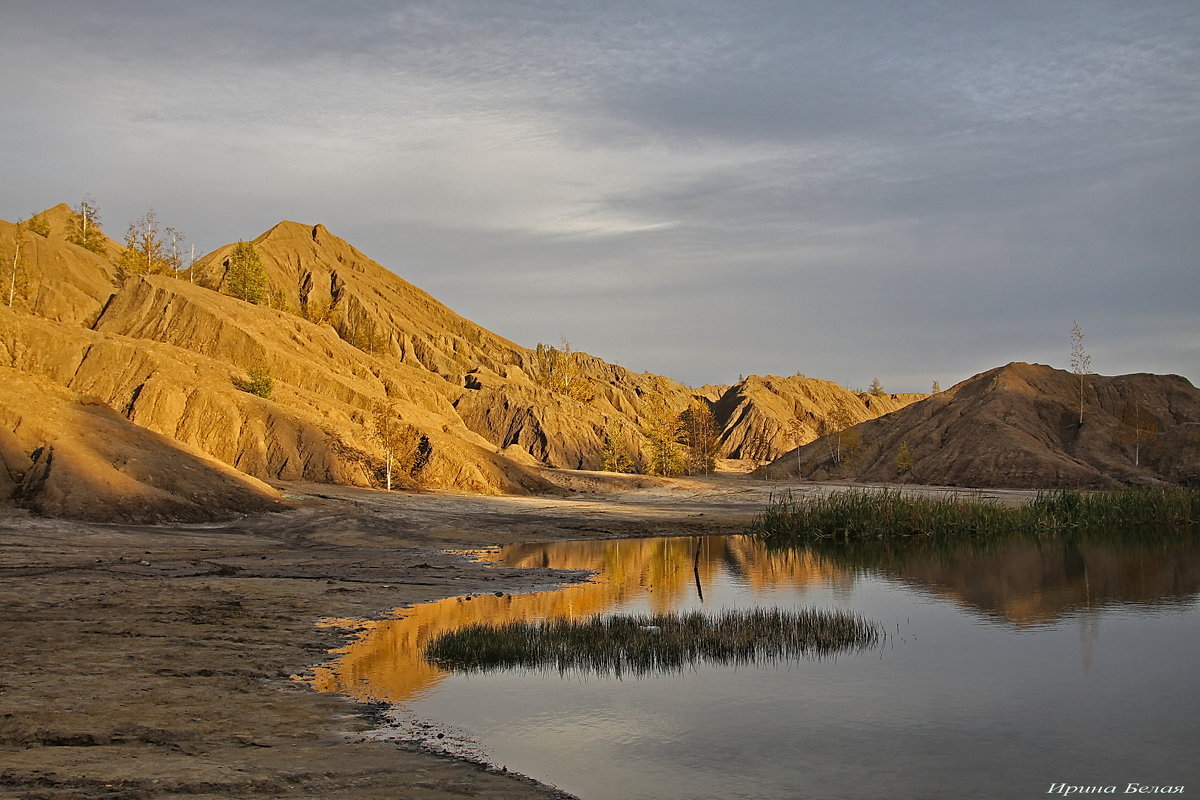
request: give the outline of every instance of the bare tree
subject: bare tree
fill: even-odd
[[[827,416],[821,419],[818,426],[818,434],[823,437],[828,437],[828,442],[834,464],[841,464],[846,450],[857,444],[857,436],[847,432],[855,423],[851,414],[844,407],[834,407]]]
[[[392,491],[393,483],[393,476],[397,474],[410,478],[421,466],[423,438],[418,429],[402,421],[394,404],[381,402],[376,404],[373,410],[374,414],[375,436],[385,455],[385,479],[387,491]]]
[[[1091,373],[1091,356],[1084,348],[1083,344],[1085,336],[1078,321],[1074,321],[1071,336],[1072,345],[1071,354],[1071,371],[1078,376],[1079,384],[1079,425],[1082,426],[1084,421],[1084,402],[1088,377]]]
[[[100,216],[98,207],[91,195],[86,195],[74,209],[74,216],[70,224],[67,237],[68,241],[99,255],[104,255],[105,251],[104,243],[105,237],[100,228]]]
[[[0,285],[3,289],[5,304],[9,307],[13,307],[19,299],[26,298],[28,294],[30,280],[26,257],[23,251],[24,237],[29,228],[26,221],[18,220],[14,236],[12,253],[10,258],[7,253],[0,257]]]
[[[164,239],[164,233],[160,230],[156,212],[152,209],[130,225],[125,237],[125,248],[117,259],[117,267],[122,278],[132,274],[175,274],[175,264],[167,246],[167,240],[178,235],[173,229],[168,228]]]
[[[803,466],[801,450],[812,424],[811,420],[815,418],[811,412],[804,409],[800,402],[795,402],[792,415],[787,425],[786,430],[795,449],[797,464],[797,479],[802,477]]]
[[[1143,410],[1140,398],[1135,396],[1133,403],[1125,406],[1119,418],[1118,437],[1134,446],[1134,466],[1140,466],[1140,455],[1145,440],[1152,447],[1157,443],[1155,438],[1161,430],[1158,420],[1154,415]]]
[[[563,336],[560,349],[539,342],[534,352],[530,372],[530,376],[534,382],[543,387],[562,394],[581,402],[587,402],[592,399],[582,372],[577,354],[572,352],[569,341]]]

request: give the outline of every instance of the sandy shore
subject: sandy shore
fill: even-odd
[[[674,481],[632,478],[620,485],[578,473],[558,473],[563,497],[485,497],[435,492],[391,494],[329,486],[287,485],[293,509],[213,525],[128,527],[54,521],[13,512],[0,519],[0,599],[6,612],[0,660],[0,796],[27,798],[429,798],[540,798],[565,796],[525,778],[391,743],[364,740],[374,709],[339,697],[320,694],[294,680],[342,642],[341,633],[315,624],[327,617],[375,618],[401,606],[479,591],[521,592],[551,587],[580,577],[546,570],[493,569],[445,552],[449,549],[561,539],[738,531],[782,485],[731,477]],[[830,491],[837,487],[807,485],[799,491]],[[988,493],[1016,501],[1026,493]]]

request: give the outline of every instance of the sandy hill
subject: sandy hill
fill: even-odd
[[[903,481],[926,484],[989,487],[1097,487],[1121,483],[1200,482],[1200,391],[1183,377],[1171,375],[1088,376],[1084,394],[1084,424],[1079,423],[1079,376],[1043,365],[1014,363],[979,374],[945,391],[874,420],[862,422],[842,434],[843,462],[836,464],[837,435],[828,436],[783,455],[764,470],[769,476],[842,477],[868,481]],[[901,473],[897,461],[903,443],[911,454],[911,467]]]
[[[572,397],[535,380],[537,354],[466,320],[321,227],[282,222],[254,240],[271,282],[271,305],[252,305],[222,293],[232,244],[199,260],[187,280],[171,276],[130,276],[120,283],[110,257],[122,247],[107,239],[105,258],[65,241],[74,212],[63,204],[40,214],[51,228],[45,238],[0,221],[0,248],[11,254],[18,239],[30,281],[12,307],[0,307],[0,365],[40,380],[23,388],[29,394],[20,418],[28,420],[51,384],[69,393],[53,402],[104,403],[127,421],[255,478],[379,485],[384,458],[374,413],[386,404],[420,437],[421,485],[485,492],[550,491],[538,467],[598,469],[605,435],[624,442],[637,460],[645,457],[645,430],[659,401],[676,414],[697,399],[716,409],[725,453],[764,458],[788,445],[784,418],[803,406],[811,428],[826,411],[820,392],[791,379],[748,379],[737,387],[706,386],[694,390],[663,377],[633,372],[580,352],[572,356],[579,389]],[[858,419],[873,416],[862,399],[818,381]],[[274,382],[269,393],[245,391],[254,372],[266,369]],[[756,455],[746,445],[745,426],[755,426]],[[17,493],[27,505],[39,507],[29,493]],[[28,472],[11,461],[10,475]],[[397,475],[400,486],[414,483],[407,475]]]
[[[38,316],[62,322],[90,325],[102,306],[113,293],[116,269],[108,259],[66,241],[67,220],[73,213],[64,203],[38,214],[51,225],[52,235],[46,238],[32,234],[21,235],[21,257],[25,262],[30,285],[26,293],[30,295],[23,303],[19,297],[15,304]],[[17,237],[17,225],[0,219],[0,252],[10,264]],[[111,248],[119,249],[119,245],[109,240]]]
[[[725,457],[767,461],[819,437],[823,422],[836,421],[839,427],[845,427],[892,412],[927,396],[922,394],[882,394],[856,393],[829,381],[797,375],[791,377],[765,376],[750,376],[724,392],[715,403],[714,412],[722,427],[720,438],[721,455]]]
[[[184,450],[259,480],[301,480],[378,487],[385,462],[376,411],[389,406],[405,431],[415,470],[393,476],[399,485],[520,493],[554,490],[540,468],[597,469],[602,465],[605,438],[624,443],[636,462],[647,462],[647,433],[659,407],[677,415],[694,401],[709,405],[719,432],[718,456],[764,461],[816,438],[829,425],[862,430],[863,445],[848,464],[866,476],[884,475],[901,438],[920,448],[910,428],[985,415],[1019,431],[1045,428],[1046,398],[1069,407],[1069,386],[1038,387],[1032,401],[1003,406],[975,397],[972,380],[938,396],[856,394],[826,381],[800,377],[749,377],[735,385],[690,388],[661,376],[637,373],[583,353],[571,354],[572,392],[547,381],[537,353],[473,324],[320,226],[282,222],[255,239],[270,283],[271,303],[257,306],[224,294],[232,244],[199,260],[186,279],[168,275],[129,276],[120,282],[111,260],[123,247],[108,239],[101,256],[66,241],[74,211],[62,204],[42,213],[50,232],[42,237],[0,220],[0,254],[5,264],[19,241],[28,281],[11,306],[0,306],[0,367],[34,378],[8,406],[5,462],[10,481],[0,484],[0,494],[53,514],[60,506],[38,500],[27,479],[50,433],[18,435],[20,426],[37,426],[41,397],[47,409],[107,406],[131,428],[103,424],[113,436],[135,439],[148,432]],[[1104,482],[1097,474],[1128,479],[1093,432],[1105,417],[1079,431],[1053,434],[1070,445],[1065,457],[1054,446],[1025,448],[1019,462],[985,465],[972,445],[921,451],[908,479],[946,483],[1030,483],[1058,470],[1064,482]],[[1186,467],[1167,467],[1174,449],[1187,448],[1195,416],[1164,388],[1143,406],[1163,429],[1131,475],[1184,476]],[[126,457],[83,440],[83,428],[66,426],[54,447],[66,453],[74,436],[92,455],[72,462],[123,471]],[[164,514],[195,517],[200,513],[181,483],[155,485]],[[78,468],[62,457],[39,465],[45,487],[60,485]],[[96,506],[121,502],[115,479],[89,482]],[[811,444],[799,457],[810,475],[834,472]],[[924,415],[952,405],[931,424]],[[1096,404],[1119,401],[1101,393]]]
[[[207,520],[243,512],[268,510],[283,505],[274,489],[194,449],[133,424],[105,404],[95,400],[80,400],[76,394],[47,380],[6,368],[0,368],[0,491],[41,514],[116,522],[151,523],[162,519]]]

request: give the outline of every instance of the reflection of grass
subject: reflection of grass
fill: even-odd
[[[1015,508],[1003,507],[986,501],[908,496],[896,491],[850,491],[804,500],[787,497],[773,501],[751,524],[751,532],[770,543],[784,543],[800,540],[850,540],[916,536],[979,535],[1050,532],[1055,533],[1084,532],[1152,531],[1159,533],[1194,531],[1200,524],[1200,490],[1180,487],[1132,487],[1110,491],[1088,492],[1062,491],[1040,493],[1030,504]]]
[[[881,635],[877,627],[853,613],[839,611],[756,609],[724,611],[715,615],[694,612],[509,622],[498,625],[478,623],[437,636],[425,649],[426,660],[452,671],[479,672],[511,668],[553,669],[563,674],[571,671],[618,676],[671,672],[702,663],[725,664],[750,664],[821,656],[873,646]]]

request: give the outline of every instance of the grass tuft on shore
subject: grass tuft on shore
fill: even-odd
[[[513,668],[619,677],[677,672],[700,664],[738,665],[793,661],[864,649],[876,644],[883,635],[879,627],[853,613],[836,610],[749,609],[724,611],[717,614],[694,612],[509,622],[497,625],[478,623],[440,635],[428,644],[423,655],[427,661],[450,671],[473,673]]]
[[[815,498],[797,499],[787,496],[773,500],[751,523],[750,532],[769,543],[786,544],[802,541],[844,541],[916,537],[1004,535],[1023,533],[1119,533],[1125,531],[1151,531],[1155,533],[1194,532],[1200,527],[1200,489],[1171,486],[1163,487],[1132,487],[1106,491],[1084,492],[1065,490],[1041,493],[1026,506],[1006,507],[982,500],[910,496],[894,490],[853,490]]]

